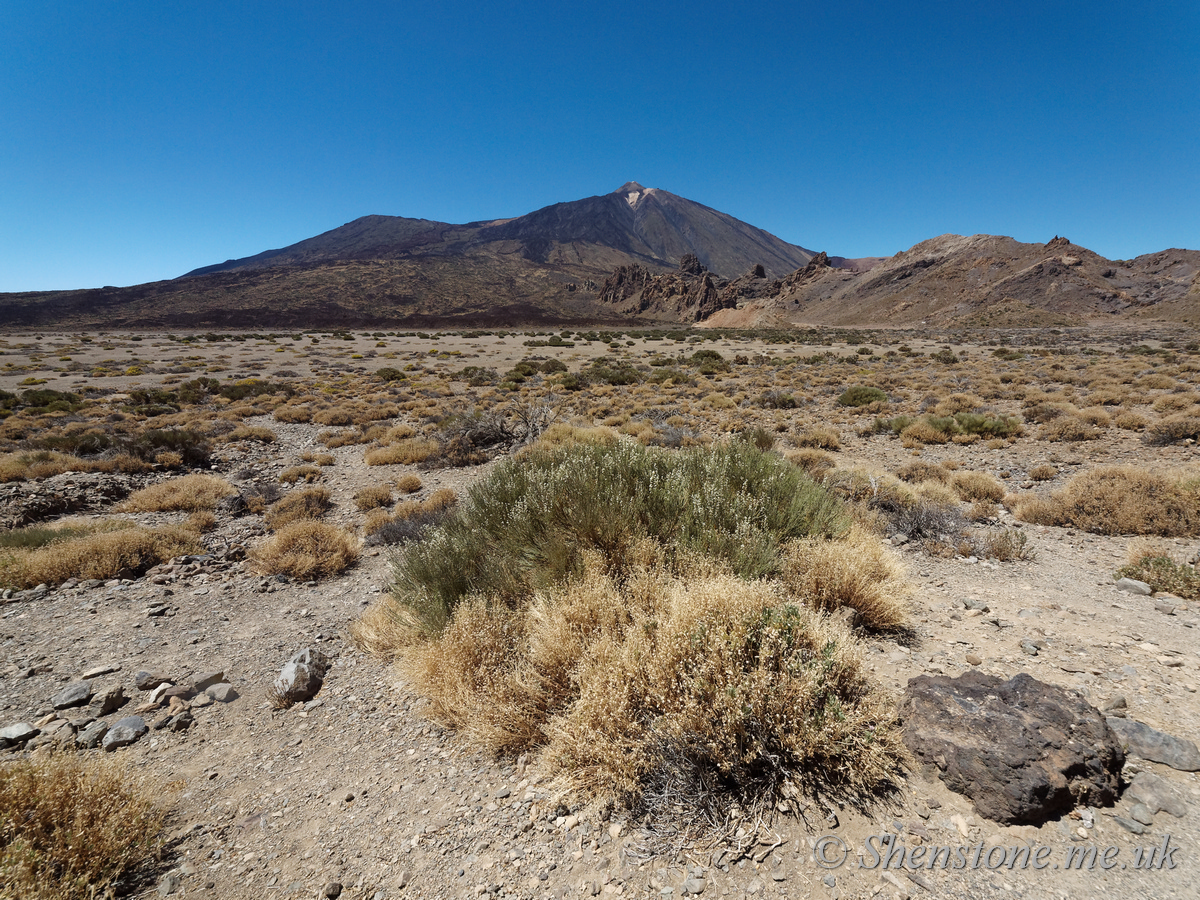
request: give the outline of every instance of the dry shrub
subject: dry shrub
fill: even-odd
[[[403,439],[397,443],[371,449],[366,452],[365,461],[368,466],[387,465],[409,465],[422,462],[437,454],[440,448],[436,440],[422,438]]]
[[[0,582],[16,588],[27,588],[42,584],[58,584],[70,578],[108,580],[127,569],[140,574],[153,566],[178,556],[202,552],[196,532],[178,527],[169,527],[155,530],[133,527],[110,532],[90,534],[50,544],[31,551],[16,551],[0,560]]]
[[[1125,410],[1116,414],[1113,418],[1113,425],[1121,429],[1135,431],[1145,428],[1149,421],[1147,417],[1133,410]]]
[[[156,860],[164,839],[161,833],[168,812],[167,803],[178,791],[178,785],[155,784],[143,773],[132,773],[121,759],[60,753],[40,759],[11,761],[0,767],[0,895],[35,900],[82,900],[109,895],[106,890],[124,875]]]
[[[1112,417],[1109,413],[1102,409],[1096,408],[1090,408],[1077,413],[1077,417],[1082,421],[1088,424],[1101,428],[1108,428],[1112,423]]]
[[[1029,561],[1036,558],[1036,554],[1030,545],[1028,537],[1024,532],[1013,528],[1005,528],[986,533],[981,539],[976,540],[973,549],[976,556],[1004,561]]]
[[[594,559],[580,578],[540,594],[517,611],[476,598],[464,601],[440,636],[408,647],[401,668],[431,698],[435,715],[493,753],[538,752],[577,789],[592,797],[614,796],[636,804],[665,781],[682,779],[694,788],[720,780],[735,793],[750,796],[790,778],[809,787],[873,790],[891,781],[906,761],[893,704],[869,679],[861,664],[861,646],[844,626],[796,602],[779,581],[748,582],[702,565],[676,576],[656,565],[636,569],[623,579],[612,579]]]
[[[126,512],[145,512],[213,510],[222,498],[236,493],[236,489],[224,479],[208,474],[192,474],[173,478],[139,490],[130,495],[117,509]]]
[[[276,433],[270,429],[262,426],[240,426],[225,434],[220,438],[223,442],[230,443],[238,441],[252,441],[262,443],[274,443],[277,439]]]
[[[1004,497],[1005,490],[998,480],[986,473],[969,471],[955,472],[951,482],[953,488],[959,499],[969,501],[981,500],[998,501]]]
[[[802,469],[815,480],[819,481],[836,466],[836,458],[828,452],[812,448],[789,450],[784,453],[785,459]]]
[[[327,467],[335,464],[336,459],[332,454],[326,453],[317,453],[310,451],[306,451],[299,456],[302,461],[322,467]]]
[[[1054,442],[1079,442],[1098,439],[1102,434],[1096,427],[1085,421],[1079,415],[1064,415],[1044,424],[1039,432],[1038,437],[1042,440]]]
[[[832,451],[840,449],[840,438],[838,432],[830,427],[809,427],[797,434],[794,440],[797,447],[829,450]]]
[[[896,474],[901,480],[911,483],[917,483],[931,481],[946,483],[950,477],[950,472],[942,465],[927,462],[923,460],[913,460],[897,469]]]
[[[408,474],[401,477],[396,483],[397,489],[404,493],[414,493],[420,491],[423,486],[420,477],[414,474]]]
[[[355,493],[354,497],[357,508],[364,513],[377,508],[389,505],[392,501],[392,491],[390,485],[376,485],[361,489]]]
[[[321,432],[318,436],[318,441],[328,448],[332,449],[359,444],[368,443],[372,440],[362,429],[355,429],[336,431],[329,430]]]
[[[401,520],[407,519],[448,510],[458,502],[458,495],[453,489],[445,488],[435,492],[423,501],[403,501],[397,504],[393,512],[395,518]]]
[[[184,522],[182,527],[188,530],[198,533],[206,533],[215,529],[217,525],[217,521],[216,516],[211,512],[206,510],[191,513]]]
[[[307,464],[285,468],[279,475],[279,482],[285,484],[293,484],[302,481],[306,483],[311,483],[321,478],[323,474],[318,466]]]
[[[185,459],[181,453],[174,451],[161,451],[155,455],[154,460],[155,464],[168,469],[177,469],[182,467]]]
[[[321,486],[292,491],[269,508],[265,515],[265,521],[268,527],[277,531],[290,524],[303,520],[315,520],[324,515],[332,506],[329,491]]]
[[[949,441],[950,437],[946,432],[939,429],[926,420],[922,419],[909,425],[902,430],[900,434],[903,446],[911,448],[925,444],[943,444]]]
[[[251,553],[251,563],[261,574],[283,574],[298,579],[310,579],[335,575],[344,571],[358,559],[358,547],[356,538],[345,530],[323,522],[305,520],[292,522],[284,527]]]
[[[1161,396],[1154,400],[1151,406],[1155,412],[1164,413],[1175,413],[1190,409],[1200,402],[1200,397],[1192,391]]]
[[[988,499],[980,499],[973,502],[965,515],[969,521],[976,523],[989,522],[994,520],[999,511],[999,507],[995,501]]]
[[[1028,474],[1029,478],[1034,481],[1041,482],[1052,480],[1058,475],[1058,471],[1053,465],[1047,464],[1039,464],[1029,469]]]
[[[1019,500],[1013,508],[1014,515],[1023,521],[1046,525],[1074,526],[1097,534],[1128,534],[1184,537],[1200,534],[1200,483],[1195,479],[1172,477],[1133,466],[1116,466],[1100,468],[1078,475],[1047,499]]]
[[[618,433],[611,428],[604,426],[584,426],[572,425],[561,422],[557,422],[550,425],[539,437],[536,446],[549,447],[561,447],[569,444],[582,443],[605,445],[614,445],[619,439]]]
[[[843,538],[830,540],[818,538],[799,540],[788,546],[780,579],[792,593],[816,608],[831,611],[847,607],[856,610],[859,624],[871,630],[888,630],[903,627],[908,623],[911,593],[903,567],[895,555],[885,547],[877,537],[861,526],[853,525]]]
[[[969,412],[985,406],[985,402],[977,396],[960,393],[954,393],[938,402],[932,411],[938,416],[952,416],[961,412]]]
[[[308,423],[312,421],[313,415],[312,407],[307,404],[299,404],[295,405],[285,404],[273,410],[273,418],[282,423]]]
[[[86,460],[72,454],[49,450],[39,450],[10,453],[0,456],[0,483],[46,478],[66,472],[123,472],[132,473],[148,471],[151,467],[146,461],[127,453],[123,453],[104,459]]]
[[[1200,438],[1200,415],[1177,415],[1162,419],[1146,427],[1143,439],[1150,445],[1161,446],[1184,441],[1190,439],[1195,440]]]

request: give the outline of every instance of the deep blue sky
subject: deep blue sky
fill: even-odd
[[[724,3],[702,2],[357,2],[111,3],[28,0],[0,8],[0,291],[123,285],[177,276],[192,268],[283,246],[375,212],[456,222],[520,215],[548,204],[608,192],[630,179],[696,200],[814,250],[849,256],[889,255],[939,233],[995,233],[1041,243],[1058,234],[1117,259],[1171,247],[1200,248],[1200,2],[958,2]]]

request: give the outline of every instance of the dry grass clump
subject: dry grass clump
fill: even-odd
[[[263,544],[251,551],[250,560],[255,569],[263,574],[283,574],[298,579],[310,579],[335,575],[344,571],[357,560],[359,551],[356,538],[344,529],[319,521],[303,520],[293,522],[283,527]]]
[[[392,490],[390,485],[374,485],[362,489],[355,493],[354,498],[357,508],[363,512],[392,504]]]
[[[1038,434],[1039,439],[1054,442],[1079,442],[1098,439],[1102,434],[1099,429],[1078,415],[1073,414],[1059,417],[1048,422],[1041,427]]]
[[[1133,466],[1115,466],[1095,469],[1077,476],[1048,498],[1020,498],[1013,504],[1013,513],[1018,519],[1035,524],[1073,526],[1098,534],[1128,534],[1184,537],[1200,534],[1200,482],[1195,478],[1172,477]]]
[[[294,490],[272,505],[264,515],[267,526],[273,530],[277,531],[290,524],[303,520],[315,520],[324,515],[333,506],[328,489],[321,487]]]
[[[310,451],[306,451],[300,455],[300,459],[304,462],[310,463],[322,467],[326,467],[334,465],[336,461],[335,455],[328,453],[317,453]]]
[[[411,494],[420,491],[423,486],[420,477],[414,474],[406,474],[396,481],[396,488],[403,493]]]
[[[797,447],[829,450],[832,451],[840,449],[840,437],[837,431],[831,428],[818,426],[807,428],[797,434],[793,441]]]
[[[313,410],[310,404],[294,404],[289,403],[277,407],[272,411],[272,415],[280,423],[308,423],[312,421],[313,415]]]
[[[819,481],[836,467],[836,458],[828,452],[812,448],[804,448],[802,449],[789,450],[784,453],[785,459],[802,469],[814,480]]]
[[[1042,482],[1051,480],[1057,476],[1058,472],[1057,468],[1049,464],[1040,464],[1030,468],[1028,472],[1029,478],[1034,481]]]
[[[223,442],[230,443],[240,441],[251,441],[261,443],[274,443],[277,439],[276,433],[270,429],[262,426],[239,426],[219,437]]]
[[[138,575],[153,566],[178,556],[202,552],[197,533],[186,528],[172,527],[152,530],[138,527],[130,527],[114,531],[78,535],[31,550],[14,549],[0,555],[0,584],[21,589],[43,584],[58,584],[70,578],[108,580],[127,569]]]
[[[619,433],[607,426],[585,426],[573,425],[563,422],[557,422],[550,425],[540,436],[535,446],[550,447],[559,447],[577,443],[588,443],[612,446],[619,440]]]
[[[1121,429],[1135,431],[1145,428],[1149,421],[1147,417],[1133,410],[1124,410],[1113,416],[1113,425]]]
[[[981,500],[998,501],[1004,497],[1006,492],[1004,488],[997,479],[987,473],[971,471],[962,471],[954,473],[951,482],[952,487],[959,499],[969,501]]]
[[[401,662],[405,672],[431,700],[436,716],[491,752],[533,752],[564,773],[571,786],[592,797],[614,796],[635,805],[671,782],[700,792],[720,781],[735,794],[754,795],[791,778],[797,784],[868,791],[890,782],[906,761],[893,704],[872,684],[861,664],[861,646],[845,626],[795,601],[780,582],[743,580],[698,561],[672,575],[654,547],[641,546],[648,562],[619,579],[605,573],[602,559],[591,557],[580,577],[541,593],[517,610],[476,597],[462,603],[442,634],[409,646]]]
[[[0,895],[38,900],[85,900],[107,895],[106,890],[123,876],[155,860],[164,840],[161,831],[168,813],[167,800],[177,792],[179,786],[152,784],[145,775],[132,773],[120,758],[59,754],[35,760],[13,760],[0,766]]]
[[[853,525],[842,539],[806,539],[788,544],[780,579],[793,595],[822,610],[831,611],[847,607],[856,611],[858,623],[871,630],[893,630],[908,624],[911,593],[903,567],[895,555],[882,544],[876,535],[859,525]]]
[[[387,465],[410,465],[423,462],[439,452],[440,446],[436,440],[423,438],[411,438],[402,440],[396,443],[370,449],[365,453],[365,461],[368,466]]]
[[[279,482],[285,484],[293,484],[302,481],[306,483],[311,483],[320,479],[323,475],[319,467],[308,464],[286,467],[279,475]]]
[[[196,511],[213,510],[221,499],[237,492],[231,484],[223,479],[209,474],[191,474],[170,479],[134,492],[117,508],[121,511],[128,512]]]
[[[900,435],[903,446],[910,448],[918,447],[923,444],[943,444],[950,441],[950,435],[926,419],[922,419],[908,425],[901,430]]]
[[[47,478],[67,472],[108,472],[141,473],[151,470],[151,464],[138,456],[125,452],[94,459],[85,459],[75,455],[52,450],[36,450],[10,453],[0,456],[0,483]]]
[[[1200,415],[1177,415],[1164,418],[1146,427],[1143,439],[1150,445],[1160,446],[1181,442],[1189,439],[1193,440],[1200,439]]]
[[[948,469],[941,465],[921,460],[913,460],[901,466],[896,472],[897,477],[906,482],[917,483],[932,481],[945,484],[950,478],[950,473]]]

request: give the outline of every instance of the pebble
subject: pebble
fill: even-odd
[[[89,725],[80,732],[76,737],[76,745],[81,749],[94,749],[100,746],[101,742],[109,730],[109,726],[104,721],[97,721]]]
[[[973,666],[980,666],[983,662],[983,658],[977,654],[973,653],[968,653],[965,658],[967,663]]]
[[[1146,805],[1142,803],[1136,803],[1131,808],[1129,812],[1130,818],[1146,826],[1153,824],[1153,817],[1150,811]]]

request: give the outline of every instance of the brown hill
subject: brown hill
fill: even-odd
[[[768,316],[796,323],[847,325],[851,324],[1024,325],[1074,324],[1125,318],[1200,323],[1200,251],[1169,250],[1124,261],[1111,261],[1060,236],[1045,244],[1020,243],[1008,237],[943,235],[920,243],[863,271],[833,267],[821,256],[781,280],[779,290],[710,319],[710,324],[731,324]]]

